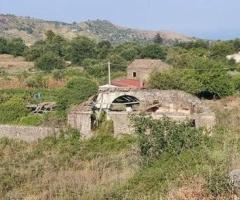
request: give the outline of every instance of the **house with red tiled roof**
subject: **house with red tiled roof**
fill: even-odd
[[[165,71],[171,69],[172,67],[166,63],[161,60],[147,59],[136,59],[128,66],[127,71],[127,77],[124,79],[113,80],[111,83],[115,86],[120,87],[138,88],[139,89],[144,88],[146,83],[148,80],[152,72],[156,71],[157,72]]]

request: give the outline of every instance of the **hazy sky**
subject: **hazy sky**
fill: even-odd
[[[89,19],[107,19],[117,24],[136,28],[156,30],[167,30],[174,31],[198,37],[216,39],[225,39],[237,37],[240,37],[240,0],[0,0],[0,13],[8,13],[23,16],[29,16],[51,20],[55,20],[69,22],[77,21],[77,22]]]

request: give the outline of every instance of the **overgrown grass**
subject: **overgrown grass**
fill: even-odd
[[[163,152],[157,156],[153,157],[146,162],[146,155],[143,157],[138,146],[139,142],[136,137],[128,136],[118,139],[111,137],[112,123],[103,121],[100,127],[96,132],[96,136],[89,140],[81,141],[78,133],[74,131],[70,131],[62,134],[58,137],[49,137],[34,144],[30,144],[4,139],[0,139],[0,195],[5,199],[48,199],[52,200],[59,199],[97,199],[95,200],[104,199],[163,199],[176,200],[197,199],[212,200],[219,199],[228,200],[233,198],[232,193],[232,187],[229,183],[228,174],[232,169],[236,169],[240,167],[240,157],[239,153],[240,145],[240,138],[238,132],[238,125],[239,113],[236,107],[226,110],[221,107],[217,108],[218,125],[211,136],[207,137],[202,141],[193,146],[188,146],[179,152],[166,151],[167,145]],[[162,131],[159,124],[158,130]],[[179,131],[183,129],[175,129]]]
[[[0,166],[0,196],[4,199],[19,199],[26,198],[30,196],[36,197],[36,199],[78,199],[89,192],[89,195],[100,195],[99,190],[107,190],[106,184],[110,181],[110,184],[118,184],[129,177],[134,169],[130,166],[136,165],[129,160],[134,158],[134,154],[129,154],[135,141],[135,138],[128,137],[120,139],[116,139],[111,136],[104,135],[96,136],[90,140],[82,141],[80,139],[79,133],[75,131],[70,131],[66,133],[62,133],[59,137],[49,137],[35,144],[28,144],[23,142],[19,142],[7,139],[0,139],[0,151],[1,155]],[[127,173],[131,173],[122,178],[117,177]],[[79,177],[79,180],[71,181],[75,177]],[[94,180],[99,184],[97,188],[95,185]],[[59,187],[56,191],[53,187]],[[110,173],[109,176],[105,173]]]

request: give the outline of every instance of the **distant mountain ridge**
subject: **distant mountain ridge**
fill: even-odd
[[[156,34],[159,33],[163,39],[164,44],[170,44],[176,41],[185,42],[193,40],[193,38],[177,33],[172,32],[158,31],[153,31],[141,30],[129,28],[118,26],[106,20],[90,20],[83,22],[78,23],[76,22],[72,23],[68,23],[55,21],[50,21],[28,17],[20,17],[12,15],[6,14],[0,14],[0,37],[13,38],[19,37],[23,39],[26,43],[30,45],[39,40],[44,39],[44,34],[47,30],[51,30],[58,34],[70,39],[79,35],[94,38],[98,40],[107,40],[114,44],[119,44],[125,42],[137,41],[144,42],[152,41]]]

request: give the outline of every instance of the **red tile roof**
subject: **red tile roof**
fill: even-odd
[[[137,89],[143,88],[143,87],[140,81],[139,80],[129,79],[122,79],[120,80],[114,80],[112,81],[112,85],[120,87],[135,88],[139,88]]]

